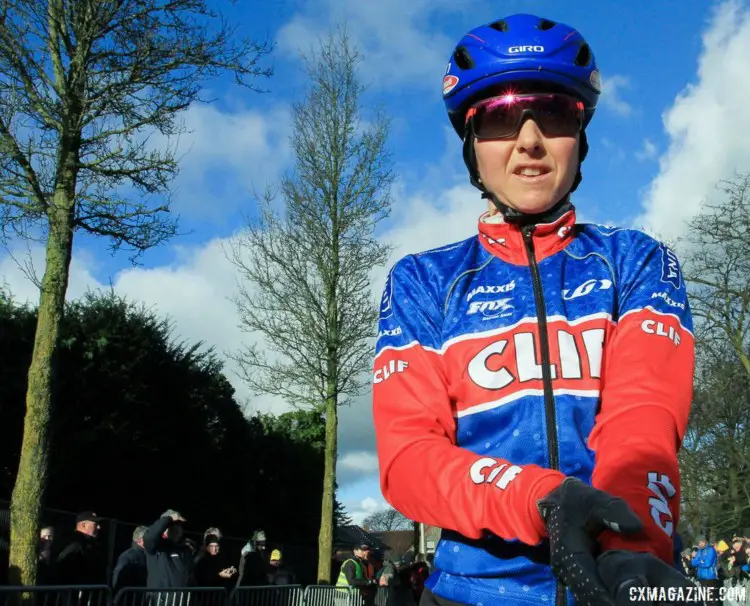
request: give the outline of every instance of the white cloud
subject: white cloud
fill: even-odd
[[[354,524],[361,525],[366,517],[377,512],[389,509],[389,505],[381,498],[367,497],[361,500],[344,502],[343,504],[347,513],[353,520]]]
[[[710,25],[703,35],[703,48],[699,59],[697,81],[687,86],[679,95],[663,119],[669,142],[668,150],[660,159],[660,172],[650,185],[644,198],[642,214],[635,223],[671,241],[685,230],[684,221],[700,212],[702,201],[712,194],[716,183],[732,176],[735,170],[746,170],[750,163],[750,114],[747,110],[747,100],[750,96],[750,72],[747,67],[750,54],[750,11],[734,0],[717,6]]]
[[[222,111],[215,105],[196,104],[185,110],[182,120],[187,132],[171,142],[161,136],[152,136],[151,145],[160,149],[169,144],[175,148],[181,170],[173,187],[175,208],[197,218],[219,218],[237,208],[251,196],[253,188],[262,192],[266,185],[275,184],[282,172],[293,159],[289,138],[291,123],[291,109],[283,104],[264,110],[254,110],[238,107],[231,111]]]
[[[623,91],[629,89],[631,85],[628,77],[620,75],[612,75],[602,79],[602,85],[601,104],[616,114],[623,117],[628,117],[632,115],[634,111],[632,105],[623,99],[622,95]]]
[[[408,83],[410,88],[423,85],[439,91],[440,82],[455,41],[427,26],[438,11],[460,11],[464,3],[445,0],[380,0],[376,2],[353,2],[346,0],[315,0],[305,4],[305,13],[296,15],[278,32],[279,51],[297,57],[300,51],[307,54],[328,31],[332,22],[347,22],[350,34],[362,53],[364,62],[362,73],[366,75],[365,84],[374,88],[392,87],[397,84]]]
[[[338,460],[338,465],[341,470],[353,470],[359,472],[375,472],[378,468],[378,463],[377,458],[374,453],[366,451],[358,451],[354,452],[350,452]]]
[[[644,139],[643,145],[642,149],[636,152],[636,158],[641,161],[654,160],[658,155],[658,150],[655,144],[649,139]]]
[[[34,281],[39,282],[43,276],[45,255],[44,249],[38,245],[13,248],[11,254],[0,257],[0,286],[7,286],[14,297],[19,302],[29,302],[34,305],[38,304],[39,296],[39,291]],[[73,258],[71,262],[68,290],[68,299],[74,299],[80,297],[94,284],[100,287],[91,273],[95,265],[93,257],[83,252]]]
[[[363,443],[352,444],[348,440],[346,444],[340,444],[339,449],[341,453],[337,462],[337,480],[340,486],[367,479],[377,484],[379,464],[374,449],[374,429],[372,425],[372,419],[369,413],[371,409],[368,403],[362,402],[363,406],[359,411],[362,419],[361,430],[367,431],[369,429],[372,434],[372,438],[367,440]],[[345,432],[350,432],[353,428],[344,421],[341,426]],[[349,448],[357,448],[360,450],[344,450],[345,445]],[[363,408],[368,414],[362,414]]]

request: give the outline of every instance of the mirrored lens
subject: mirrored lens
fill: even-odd
[[[526,118],[531,117],[546,136],[552,137],[561,136],[574,136],[581,129],[583,121],[583,103],[573,97],[557,94],[546,94],[544,95],[505,95],[484,100],[471,108],[467,117],[472,119],[473,132],[478,139],[497,139],[515,136]]]

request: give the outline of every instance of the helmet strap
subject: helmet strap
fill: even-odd
[[[471,184],[482,192],[482,198],[491,200],[493,204],[502,215],[506,222],[518,224],[532,224],[553,222],[573,206],[570,202],[570,194],[576,190],[582,180],[581,164],[587,155],[589,148],[585,130],[581,131],[579,141],[579,160],[577,173],[572,186],[568,193],[551,208],[543,213],[537,214],[524,213],[513,208],[502,202],[495,194],[488,191],[482,182],[478,171],[471,120],[469,120],[466,125],[463,147],[463,158],[469,173]]]

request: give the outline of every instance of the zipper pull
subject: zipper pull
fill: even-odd
[[[522,236],[527,245],[533,245],[533,239],[532,235],[537,225],[532,224],[528,224],[521,227]]]

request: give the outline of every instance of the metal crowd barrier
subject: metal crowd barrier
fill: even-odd
[[[750,581],[744,581],[733,585],[731,581],[728,580],[724,582],[724,598],[723,606],[745,606],[750,605]]]
[[[388,589],[382,587],[372,588],[371,593],[365,592],[364,598],[359,589],[339,588],[327,585],[315,585],[306,587],[304,594],[304,606],[385,606],[388,598]]]
[[[23,587],[0,587],[0,606],[386,606],[388,598],[388,588],[373,588],[371,593],[365,592],[365,596],[357,589],[338,588],[328,585],[315,585],[304,588],[300,585],[270,586],[238,587],[229,592],[222,588],[190,587],[165,589],[133,588],[123,588],[113,596],[109,586],[45,586]]]
[[[51,586],[32,586],[28,587],[8,586],[0,586],[0,606],[109,606],[112,602],[111,589],[107,586],[100,585],[84,586]]]
[[[162,589],[140,588],[126,588],[119,591],[114,599],[114,606],[227,606],[227,593],[225,589],[220,587],[189,587]]]
[[[229,597],[229,606],[303,606],[305,598],[305,593],[304,588],[300,585],[280,585],[278,586],[258,586],[238,587],[233,590]]]

